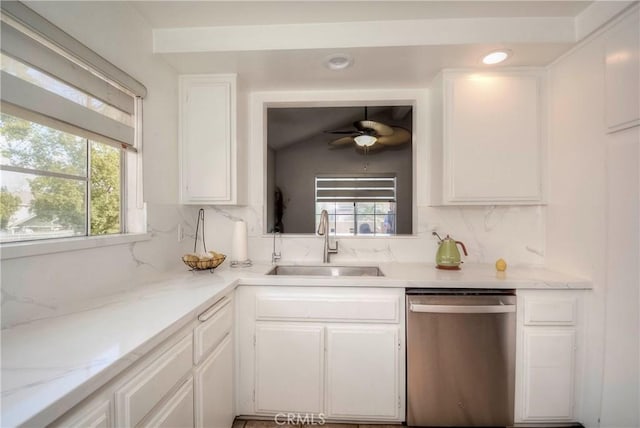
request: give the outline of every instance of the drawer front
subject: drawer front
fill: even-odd
[[[112,426],[111,419],[110,402],[107,398],[98,402],[97,404],[93,403],[87,406],[72,410],[60,419],[49,426],[53,427],[78,428],[108,428]]]
[[[158,409],[152,415],[145,423],[141,424],[142,427],[155,428],[185,428],[194,426],[194,397],[193,378],[190,377],[171,398]]]
[[[524,308],[524,325],[575,325],[577,314],[577,298],[555,298],[551,299],[539,298],[526,298]]]
[[[154,361],[119,389],[115,393],[117,427],[132,427],[137,425],[162,399],[192,368],[193,352],[193,343],[192,336],[188,335],[162,354]]]
[[[290,296],[260,295],[256,298],[256,320],[335,321],[379,322],[399,323],[400,305],[400,300],[397,296],[345,297],[328,295],[324,296]]]
[[[198,317],[201,322],[194,330],[194,364],[198,364],[209,353],[218,345],[231,330],[233,322],[233,306],[230,299],[226,298],[217,303]]]

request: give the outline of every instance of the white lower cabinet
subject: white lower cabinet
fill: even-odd
[[[194,426],[194,402],[193,379],[190,377],[164,404],[160,406],[146,422],[140,424],[141,427],[152,428],[185,428]]]
[[[516,423],[578,422],[580,418],[577,409],[576,393],[578,385],[581,356],[582,316],[580,291],[561,291],[527,291],[518,293],[518,311],[516,373]]]
[[[277,413],[282,412],[318,413],[323,411],[324,327],[319,325],[309,325],[274,323],[260,323],[256,325],[255,340],[256,370],[255,400],[257,412]]]
[[[52,427],[79,428],[108,428],[113,426],[110,405],[110,401],[106,398],[101,398],[84,405],[80,405],[79,408],[73,411],[51,424]]]
[[[326,400],[327,418],[387,418],[392,420],[398,418],[400,405],[398,387],[400,343],[399,338],[400,330],[398,326],[333,326],[327,326],[327,350],[326,377],[327,381]]]
[[[237,291],[238,312],[244,315],[238,318],[239,361],[238,400],[240,415],[260,415],[294,414],[309,418],[321,416],[327,420],[400,422],[404,419],[405,374],[403,289],[385,289],[314,287],[240,287]]]
[[[107,428],[146,427],[186,428],[190,427],[231,428],[236,414],[234,404],[235,395],[234,382],[233,299],[231,295],[227,295],[206,309],[194,320],[141,358],[136,363],[57,420],[50,426]]]
[[[194,371],[195,385],[195,405],[196,411],[195,426],[205,428],[227,428],[232,426],[235,417],[234,404],[233,347],[231,336],[227,335],[208,358]]]
[[[538,420],[548,421],[553,420],[574,420],[574,378],[576,354],[576,328],[534,327],[525,327],[523,333],[524,347],[524,384],[528,387],[524,390],[522,419],[531,421]]]
[[[166,351],[150,364],[115,391],[116,415],[117,427],[135,427],[148,414],[177,383],[180,379],[185,377],[192,367],[193,351],[193,342],[191,333]]]

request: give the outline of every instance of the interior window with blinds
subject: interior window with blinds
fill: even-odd
[[[320,214],[325,209],[329,215],[330,233],[340,236],[354,236],[358,235],[371,236],[387,236],[396,234],[396,176],[392,174],[378,174],[374,175],[316,176],[315,181],[316,230],[319,224]]]
[[[125,209],[126,163],[134,160],[138,153],[142,98],[146,93],[144,86],[20,2],[1,2],[2,16],[0,55],[1,72],[0,159],[1,187],[0,242],[7,242],[122,233],[127,231]]]

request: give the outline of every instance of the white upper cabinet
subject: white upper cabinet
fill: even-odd
[[[640,19],[637,11],[629,16],[615,29],[609,34],[606,42],[605,63],[606,85],[606,122],[609,133],[635,126],[640,125]]]
[[[236,139],[236,75],[232,74],[222,75],[180,75],[179,80],[179,141],[180,163],[180,201],[184,204],[226,204],[231,205],[240,204],[238,174],[238,147]]]
[[[544,112],[543,71],[531,69],[496,72],[478,72],[445,70],[435,81],[431,91],[431,199],[432,205],[459,205],[536,204],[542,203],[543,194],[542,165],[544,142]]]

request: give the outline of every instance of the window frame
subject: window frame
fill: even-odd
[[[319,223],[319,204],[336,203],[335,214],[329,214],[329,220],[336,236],[345,237],[397,237],[397,175],[393,173],[366,173],[364,174],[319,174],[315,176],[314,185],[314,208],[315,229],[317,230]],[[375,217],[387,216],[388,214],[377,214],[376,209],[376,203],[392,203],[394,208],[393,214],[394,218],[394,233],[376,233]],[[353,216],[353,234],[337,234],[337,215]],[[370,233],[360,233],[358,220],[358,216],[374,216],[373,228]],[[361,187],[354,183],[363,182],[374,182],[376,181],[391,181],[394,185],[377,188]],[[351,182],[351,187],[320,187],[318,182]],[[358,204],[374,203],[374,213],[358,213]],[[320,196],[320,192],[327,191],[352,191],[354,196],[341,196],[336,195]],[[337,204],[352,204],[352,214],[337,214]],[[392,192],[392,197],[380,195],[364,196],[358,196],[357,193],[364,191]],[[333,223],[330,222],[333,215]]]
[[[93,92],[85,88],[98,88],[101,84],[96,84],[96,78],[106,85],[131,96],[133,104],[128,110],[132,118],[133,137],[126,143],[108,135],[96,134],[89,129],[41,112],[37,109],[21,107],[22,103],[14,104],[2,99],[2,112],[81,137],[87,143],[87,159],[85,209],[86,227],[84,236],[37,239],[0,243],[0,259],[5,259],[135,242],[151,239],[147,231],[146,204],[143,199],[142,162],[142,100],[147,94],[146,88],[138,81],[20,2],[1,2],[0,6],[3,28],[13,27],[28,35],[19,42],[30,39],[41,50],[54,50],[54,54],[48,52],[51,63],[46,63],[44,68],[29,63],[18,56],[12,55],[3,48],[4,53],[64,83],[72,76],[77,76],[70,82],[81,81],[86,86],[76,88],[92,97],[96,96],[111,105],[107,98],[101,98],[106,92]],[[90,148],[93,142],[118,147],[120,152],[120,233],[104,235],[91,235],[91,179]],[[39,176],[43,175],[40,170],[24,171],[14,172],[35,173]],[[56,75],[56,70],[62,70],[62,75]],[[60,57],[59,61],[53,58],[56,53]],[[70,61],[78,66],[68,67]],[[26,51],[14,49],[14,53]],[[15,169],[3,166],[3,170]]]

